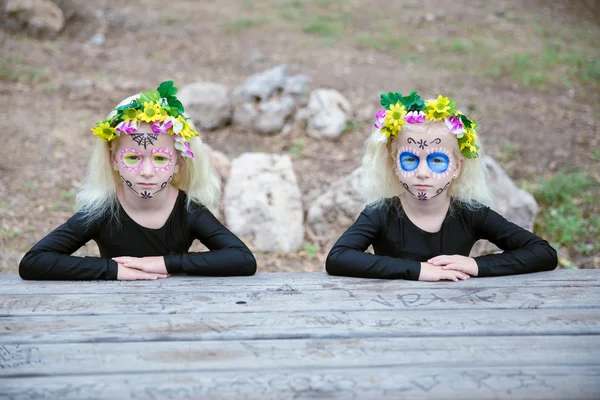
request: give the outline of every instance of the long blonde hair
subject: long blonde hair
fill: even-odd
[[[395,173],[394,156],[398,146],[397,136],[386,139],[379,129],[374,129],[365,144],[365,151],[362,163],[361,191],[366,203],[375,206],[381,205],[385,199],[401,195],[405,190]],[[466,158],[459,152],[457,143],[454,150],[455,156],[463,161],[459,174],[453,181],[448,192],[452,199],[459,201],[469,208],[473,209],[478,208],[481,204],[490,206],[493,202],[487,182],[487,170],[482,160],[483,152],[480,141],[476,138],[476,143],[480,147],[477,158],[471,159]],[[448,129],[443,122],[426,121],[421,124],[407,124],[402,127],[402,131],[435,131],[439,130],[448,133]]]
[[[116,191],[121,182],[119,175],[111,168],[111,151],[117,141],[107,142],[97,137],[86,174],[76,197],[76,206],[87,224],[108,214],[112,217],[117,217],[119,206]],[[180,167],[171,184],[187,194],[187,206],[189,207],[192,203],[201,204],[214,211],[219,203],[221,192],[221,181],[210,160],[206,147],[198,135],[191,138],[189,142],[190,150],[195,154],[195,158],[183,157],[179,156]],[[117,106],[127,104],[140,95],[138,94],[129,97],[120,102]],[[189,122],[192,128],[197,131],[191,118]],[[114,109],[107,118],[111,117],[115,113]]]

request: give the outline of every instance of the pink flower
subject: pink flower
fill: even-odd
[[[128,121],[128,122],[123,121],[114,128],[118,131],[124,133],[129,134],[133,133],[137,131],[137,124],[132,121]]]
[[[172,121],[170,119],[165,121],[165,122],[161,124],[160,121],[154,121],[152,124],[152,131],[157,134],[166,133],[173,125]]]
[[[180,140],[179,141],[177,137],[184,138],[179,135],[175,135],[175,148],[180,151],[182,157],[194,158],[194,154],[191,150],[189,146],[189,142],[184,142]]]
[[[376,113],[376,122],[374,123],[374,127],[378,129],[381,129],[384,125],[386,114],[386,110],[384,109],[380,110]]]
[[[456,135],[458,137],[456,138],[461,138],[465,132],[464,127],[461,120],[455,116],[451,116],[451,117],[445,119],[445,123],[451,133]]]
[[[422,123],[425,121],[426,117],[425,113],[422,111],[411,111],[407,113],[407,114],[404,118],[407,123],[414,124]]]
[[[195,158],[194,157],[194,153],[190,150],[189,143],[187,142],[184,143],[185,147],[185,151],[182,151],[181,153],[183,157]]]

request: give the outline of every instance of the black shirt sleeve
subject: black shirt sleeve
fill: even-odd
[[[191,252],[179,254],[171,254],[164,257],[168,273],[175,273],[184,272],[189,275],[222,276],[253,275],[256,271],[256,261],[253,255],[246,245],[235,235],[222,225],[206,207],[200,206],[189,212],[189,228],[192,235],[203,243],[211,251],[205,252]]]
[[[555,269],[557,265],[557,255],[555,250],[543,239],[521,227],[509,221],[491,209],[485,207],[475,213],[477,232],[479,238],[488,240],[504,251],[503,253],[481,256],[475,258],[479,268],[479,277],[490,276],[496,276],[528,273]]]
[[[414,260],[402,259],[365,253],[368,247],[375,242],[385,227],[385,222],[380,210],[374,209],[369,210],[365,209],[360,215],[354,224],[343,234],[330,251],[326,261],[326,270],[329,274],[354,277],[389,279],[401,279],[418,280],[420,273],[420,262]]]
[[[66,223],[62,224],[32,247],[25,255],[19,264],[19,273],[22,279],[31,280],[112,280],[117,279],[118,264],[112,260],[98,257],[83,257],[71,256],[71,254],[80,248],[93,238],[98,225],[94,224],[86,227],[83,223],[80,214],[76,213]]]

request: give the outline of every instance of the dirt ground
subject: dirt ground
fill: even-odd
[[[195,1],[124,0],[81,2],[58,2],[70,12],[64,33],[52,40],[39,40],[0,29],[1,56],[0,105],[3,126],[0,130],[0,272],[16,272],[21,257],[35,242],[72,215],[74,195],[84,172],[94,139],[89,129],[120,100],[138,91],[156,87],[161,81],[172,79],[178,87],[201,80],[221,83],[232,89],[253,74],[286,63],[291,74],[309,75],[312,88],[337,88],[353,105],[355,114],[348,131],[336,142],[317,141],[296,130],[285,136],[263,137],[235,126],[200,134],[209,145],[233,158],[248,150],[291,154],[305,201],[360,165],[362,146],[378,107],[380,92],[417,90],[428,98],[441,93],[451,97],[480,124],[480,136],[488,154],[496,158],[514,180],[536,182],[568,166],[580,167],[600,179],[599,133],[600,95],[598,79],[600,14],[592,2],[579,1],[413,1],[241,0]],[[321,271],[328,249],[306,236],[307,247],[293,254],[258,254],[260,271]],[[95,254],[96,249],[91,243],[76,254]],[[98,46],[89,40],[95,34],[103,34],[104,42]]]

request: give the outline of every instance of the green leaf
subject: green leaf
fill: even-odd
[[[138,104],[138,103],[137,99],[135,99],[130,102],[130,103],[120,106],[114,108],[114,110],[119,111],[125,110],[131,108],[138,109],[142,105]]]
[[[140,105],[142,105],[147,102],[158,102],[160,98],[158,91],[154,90],[150,90],[145,92],[141,92],[140,96],[138,102],[139,100]]]
[[[170,96],[168,97],[167,98],[167,104],[171,107],[175,109],[180,113],[182,113],[184,112],[184,108],[182,103],[174,96]]]
[[[170,81],[165,81],[160,84],[157,90],[161,98],[167,98],[171,96],[174,96],[178,91],[178,90],[174,85],[173,81],[169,80]]]
[[[401,102],[405,107],[407,112],[410,111],[421,111],[425,109],[425,104],[421,97],[417,93],[414,89],[409,95],[401,98]]]
[[[466,130],[467,129],[471,129],[472,125],[471,121],[463,114],[461,114],[458,116],[462,123]]]
[[[394,105],[402,100],[402,94],[397,92],[396,93],[392,92],[388,92],[387,94],[381,94],[381,105],[385,108],[389,110],[390,109],[390,105]]]

